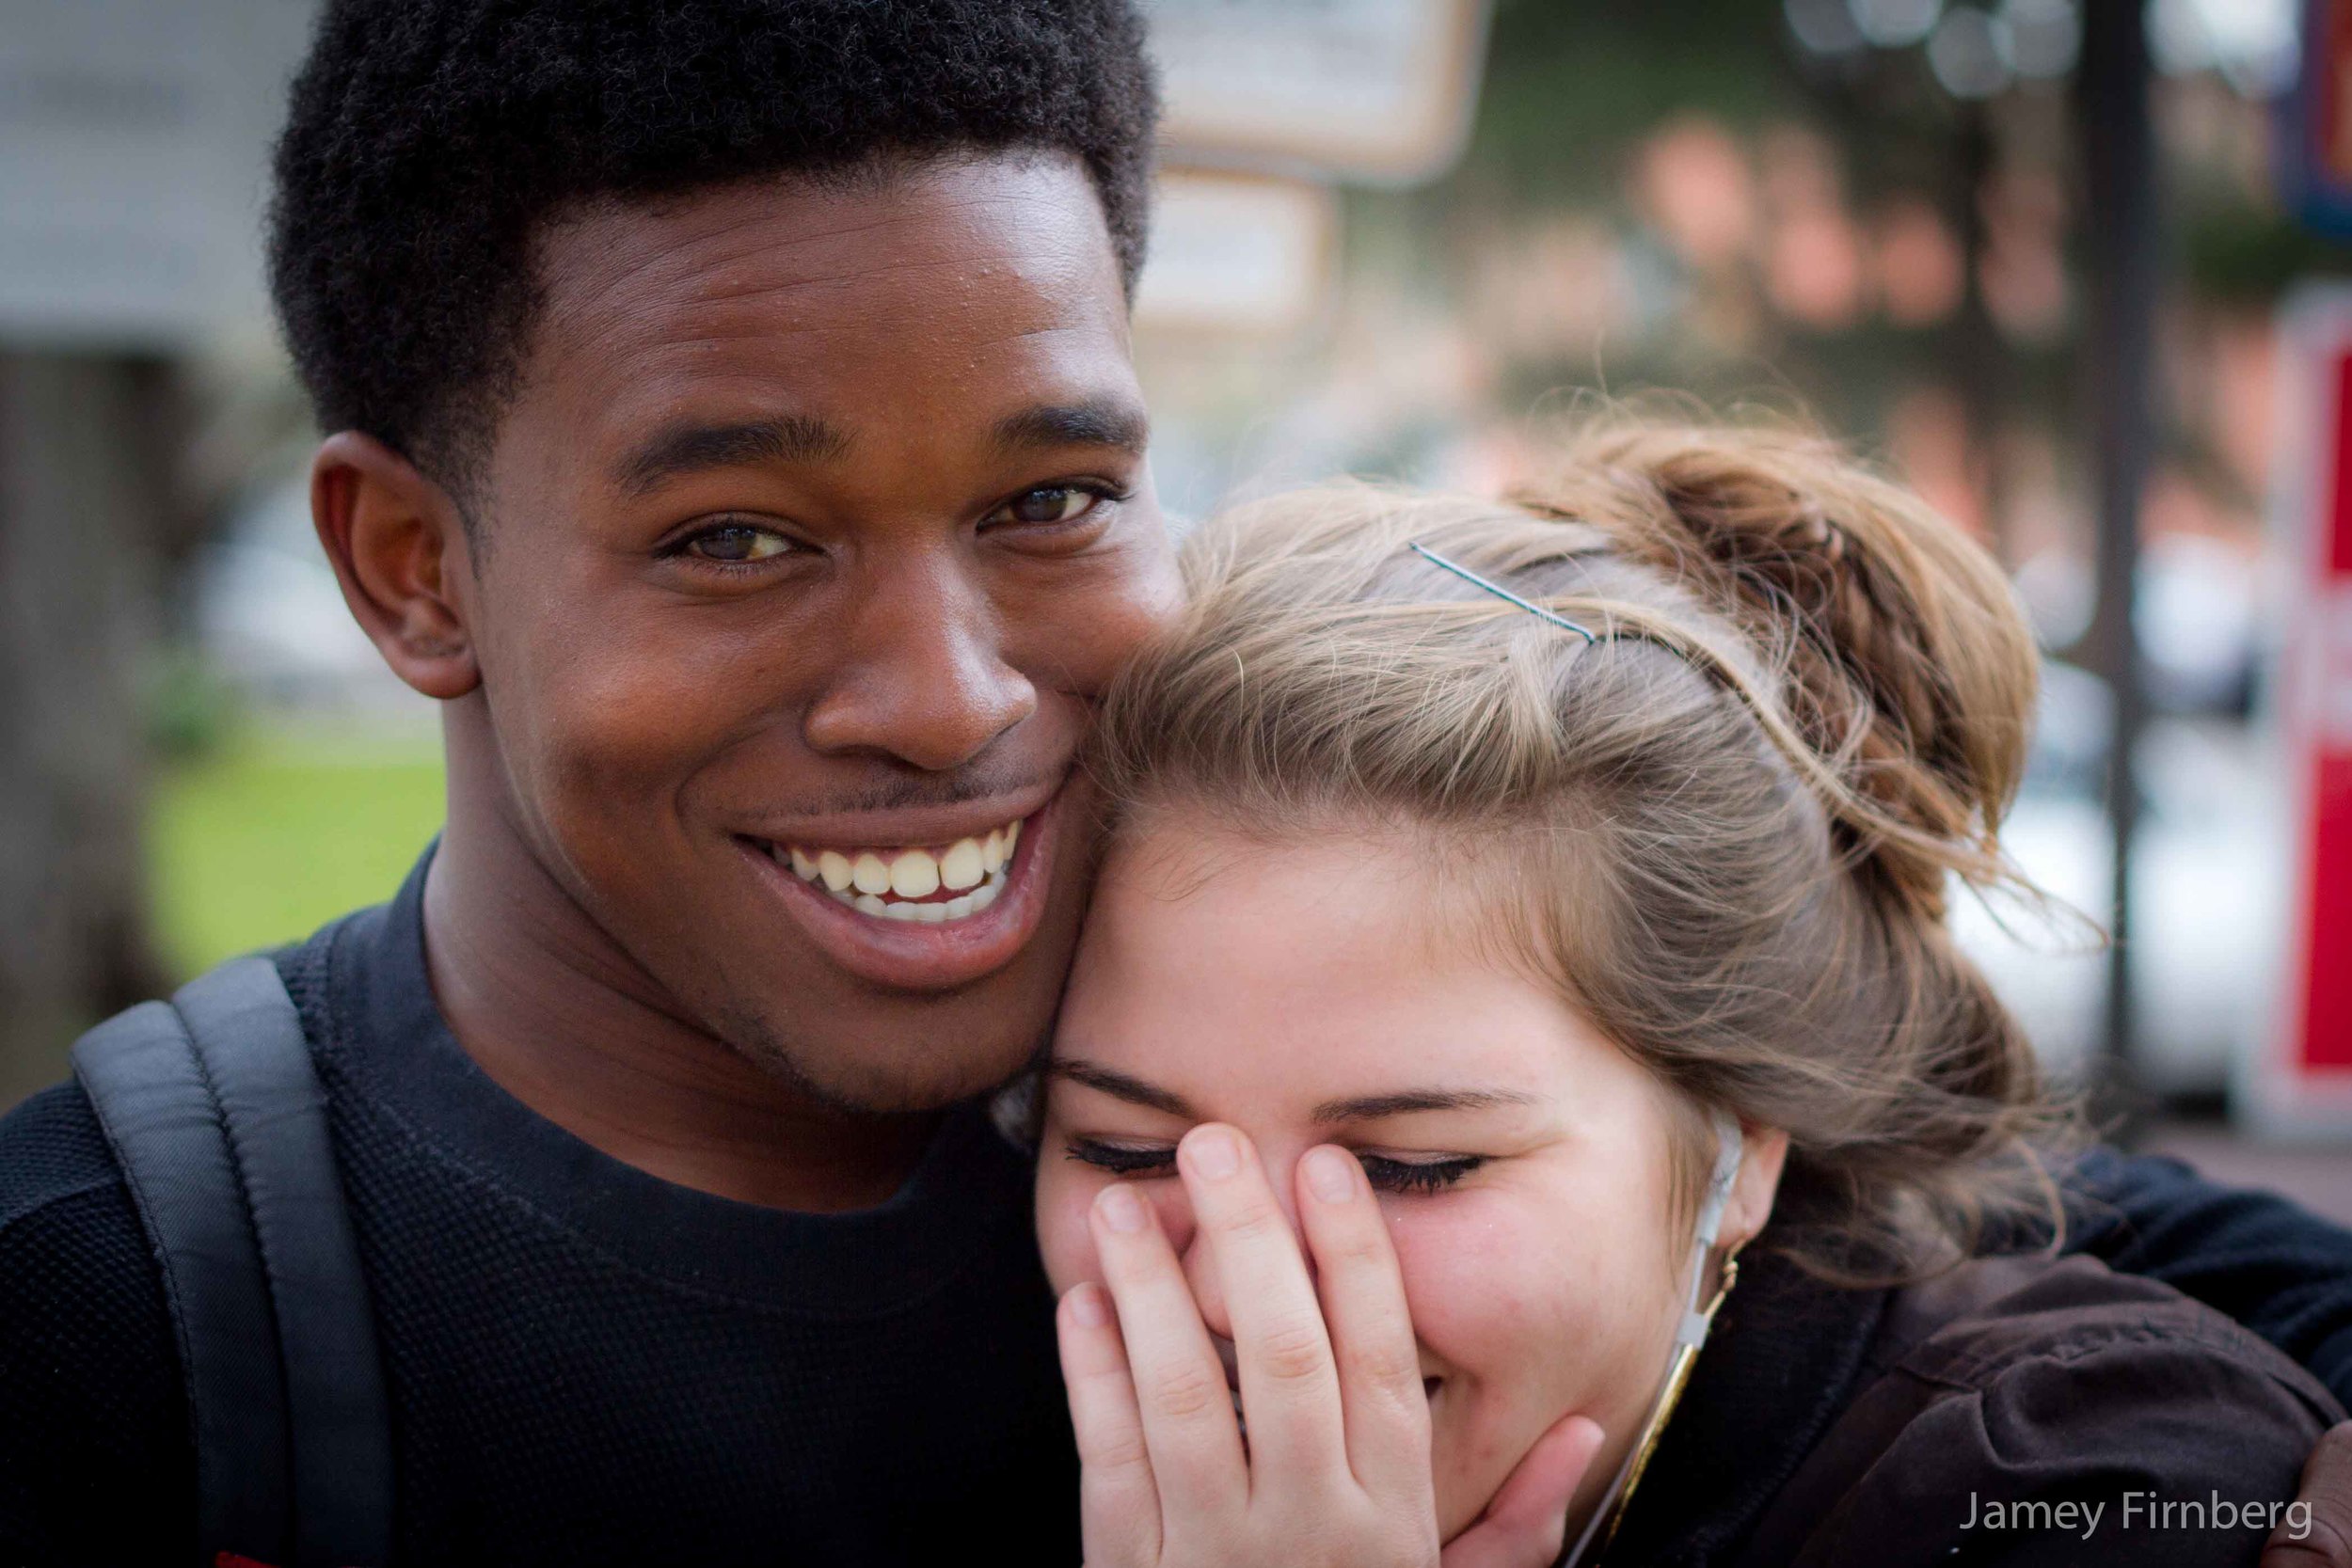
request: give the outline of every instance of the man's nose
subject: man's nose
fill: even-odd
[[[1037,691],[1025,676],[1004,662],[995,611],[984,592],[951,562],[931,561],[911,565],[860,586],[851,611],[840,627],[833,677],[807,712],[803,730],[811,748],[827,754],[865,752],[885,754],[930,772],[960,768],[1037,709]]]

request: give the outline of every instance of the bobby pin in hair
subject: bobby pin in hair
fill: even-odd
[[[1527,599],[1415,542],[1408,542],[1409,548],[1432,563],[1482,590],[1512,604],[1552,625],[1578,635],[1589,645],[1597,644],[1599,639],[1594,631],[1582,625],[1567,619]]]

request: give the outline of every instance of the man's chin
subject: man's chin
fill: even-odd
[[[1034,1050],[1018,1044],[942,1055],[934,1038],[908,1042],[901,1048],[866,1042],[840,1055],[815,1053],[804,1043],[784,1044],[771,1039],[754,1044],[738,1043],[737,1050],[760,1071],[830,1109],[848,1116],[900,1116],[934,1112],[995,1092],[1017,1078],[1034,1060]]]

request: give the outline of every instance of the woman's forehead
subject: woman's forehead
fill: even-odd
[[[1259,843],[1170,817],[1113,855],[1095,902],[1057,1036],[1057,1052],[1213,1096],[1241,1086],[1304,1104],[1453,1084],[1541,1099],[1564,1094],[1595,1053],[1624,1061],[1548,982],[1431,933],[1428,904],[1438,882],[1415,862],[1407,837]]]

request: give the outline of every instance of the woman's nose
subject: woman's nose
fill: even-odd
[[[1205,1325],[1213,1335],[1229,1341],[1235,1338],[1230,1311],[1216,1267],[1209,1248],[1198,1235],[1181,1255],[1186,1276]]]
[[[1188,1204],[1181,1196],[1176,1200],[1181,1212],[1162,1216],[1171,1241],[1176,1249],[1204,1323],[1213,1335],[1229,1341],[1236,1339],[1231,1303],[1216,1256],[1215,1242],[1201,1230]],[[1299,1226],[1294,1195],[1292,1162],[1278,1163],[1266,1158],[1265,1169],[1311,1288],[1318,1273]]]

